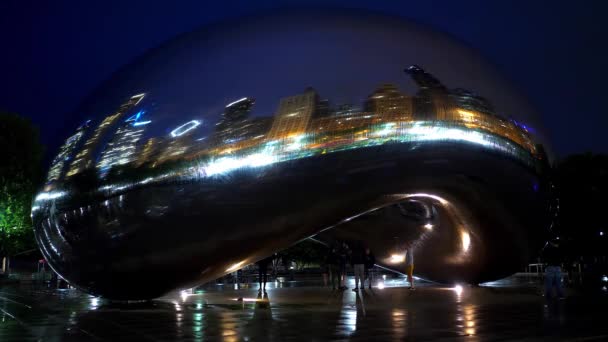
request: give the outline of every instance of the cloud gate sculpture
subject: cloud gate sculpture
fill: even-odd
[[[536,253],[552,217],[545,147],[531,108],[494,69],[470,49],[445,36],[390,17],[360,13],[327,13],[297,12],[242,19],[183,35],[148,53],[121,69],[92,95],[71,119],[72,131],[53,159],[44,188],[37,194],[32,209],[36,240],[45,258],[57,273],[82,290],[114,299],[146,299],[215,279],[311,236],[321,241],[363,241],[375,252],[379,265],[402,272],[404,246],[415,246],[417,274],[441,282],[463,281],[477,283],[513,274]]]

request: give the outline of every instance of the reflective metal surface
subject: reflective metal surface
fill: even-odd
[[[244,19],[182,36],[147,54],[119,72],[89,99],[74,118],[74,133],[68,137],[51,165],[47,182],[36,198],[32,211],[38,244],[54,270],[83,290],[115,299],[138,299],[155,297],[175,288],[189,286],[217,278],[313,235],[323,239],[363,240],[376,254],[379,263],[402,271],[400,255],[408,245],[415,249],[416,273],[440,281],[463,280],[473,282],[495,279],[515,271],[533,253],[550,217],[545,170],[547,159],[531,109],[490,66],[468,49],[444,36],[391,18],[359,13],[335,14],[305,12]]]

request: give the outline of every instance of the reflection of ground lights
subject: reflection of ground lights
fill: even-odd
[[[99,306],[99,304],[100,302],[98,297],[92,297],[90,300],[90,309],[92,310],[96,310]]]
[[[475,335],[476,331],[475,326],[476,326],[475,317],[475,311],[473,306],[472,305],[468,305],[464,307],[464,331],[466,335]]]
[[[463,287],[461,285],[457,285],[452,288],[452,289],[457,295],[459,297],[461,296],[463,291]]]

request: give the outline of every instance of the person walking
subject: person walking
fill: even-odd
[[[369,289],[373,288],[372,287],[373,277],[373,268],[375,265],[375,256],[371,251],[369,247],[368,246],[365,250],[364,261],[364,269],[365,279],[369,279]],[[362,288],[364,288],[364,281],[362,284]]]
[[[546,263],[545,274],[545,296],[548,302],[553,298],[553,288],[555,288],[559,299],[565,299],[562,283],[562,274],[561,265],[563,260],[560,249],[560,244],[558,239],[555,239],[548,242],[543,249],[542,254],[542,260]]]
[[[259,292],[266,292],[267,275],[268,271],[268,266],[272,263],[274,259],[274,255],[272,255],[268,257],[261,260],[256,263],[258,267],[259,275]]]
[[[356,242],[353,247],[351,253],[351,264],[353,268],[355,277],[355,287],[352,291],[358,291],[359,287],[359,281],[361,284],[361,288],[364,289],[365,269],[365,252],[363,246],[361,242]]]
[[[414,251],[413,244],[410,243],[407,247],[406,254],[406,258],[405,262],[406,268],[407,279],[410,285],[408,289],[413,290],[415,289],[413,278],[414,262]]]

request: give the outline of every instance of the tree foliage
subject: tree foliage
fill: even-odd
[[[279,255],[285,262],[295,262],[297,270],[302,270],[305,266],[312,265],[317,265],[322,263],[327,253],[327,248],[319,243],[307,239],[298,243],[279,253]]]
[[[41,180],[41,165],[43,148],[40,143],[38,131],[29,120],[14,114],[0,112],[0,256],[10,256],[35,246],[30,215],[31,206],[34,194]]]
[[[608,200],[608,155],[586,153],[572,155],[557,163],[555,169],[555,181],[558,189],[559,203],[559,214],[558,227],[561,234],[573,243],[573,253],[580,255],[605,255],[608,244],[608,227],[604,213]]]

